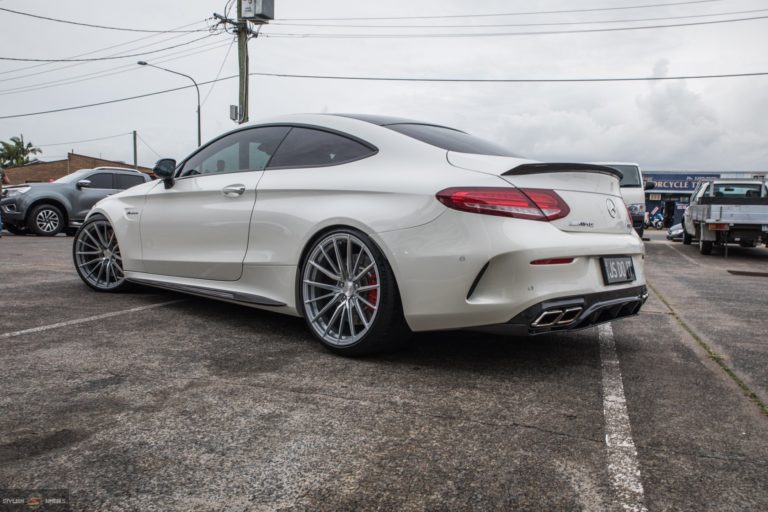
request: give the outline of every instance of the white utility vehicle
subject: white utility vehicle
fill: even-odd
[[[622,197],[631,215],[633,226],[641,238],[644,232],[644,227],[646,207],[645,200],[645,189],[651,189],[655,187],[654,182],[649,182],[644,185],[642,172],[638,163],[610,162],[595,162],[595,164],[607,166],[619,170],[623,176],[620,181],[620,189]]]
[[[768,243],[768,191],[765,181],[760,179],[730,179],[722,178],[702,181],[693,192],[690,205],[685,212],[683,220],[683,243],[689,245],[695,237],[699,242],[699,249],[702,254],[710,254],[714,245],[724,246],[727,254],[727,243],[738,243],[743,247],[753,247],[759,243]]]

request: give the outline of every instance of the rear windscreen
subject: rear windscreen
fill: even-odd
[[[496,156],[520,157],[502,146],[470,135],[460,131],[440,126],[419,124],[387,124],[385,127],[426,143],[449,151]]]
[[[624,175],[620,181],[620,187],[641,187],[641,182],[639,168],[633,165],[609,165],[609,167],[619,170]]]
[[[731,184],[721,183],[719,184],[714,184],[709,195],[716,197],[745,198],[761,198],[763,185],[761,184]]]

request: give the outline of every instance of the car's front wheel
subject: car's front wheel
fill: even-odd
[[[110,222],[104,217],[97,215],[85,222],[75,236],[73,247],[73,257],[76,269],[82,280],[89,286],[97,291],[108,292],[122,291],[129,286],[124,275],[122,257],[116,236]]]
[[[64,216],[59,208],[50,204],[41,204],[33,208],[29,215],[28,224],[29,230],[40,236],[54,236],[59,233],[64,229]]]
[[[315,336],[330,350],[345,355],[363,355],[391,350],[401,344],[408,336],[410,332],[405,322],[394,274],[382,253],[369,237],[361,232],[351,229],[337,229],[322,236],[308,250],[301,267],[299,289],[300,307],[309,327]]]

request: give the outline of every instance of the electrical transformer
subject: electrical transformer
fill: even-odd
[[[240,16],[240,19],[251,21],[255,23],[266,22],[274,19],[274,0],[242,0]]]

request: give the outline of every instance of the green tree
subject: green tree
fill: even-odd
[[[0,141],[0,165],[7,167],[20,166],[30,162],[30,155],[42,153],[41,149],[36,147],[30,142],[25,142],[23,134],[18,137],[11,137],[10,142]]]

